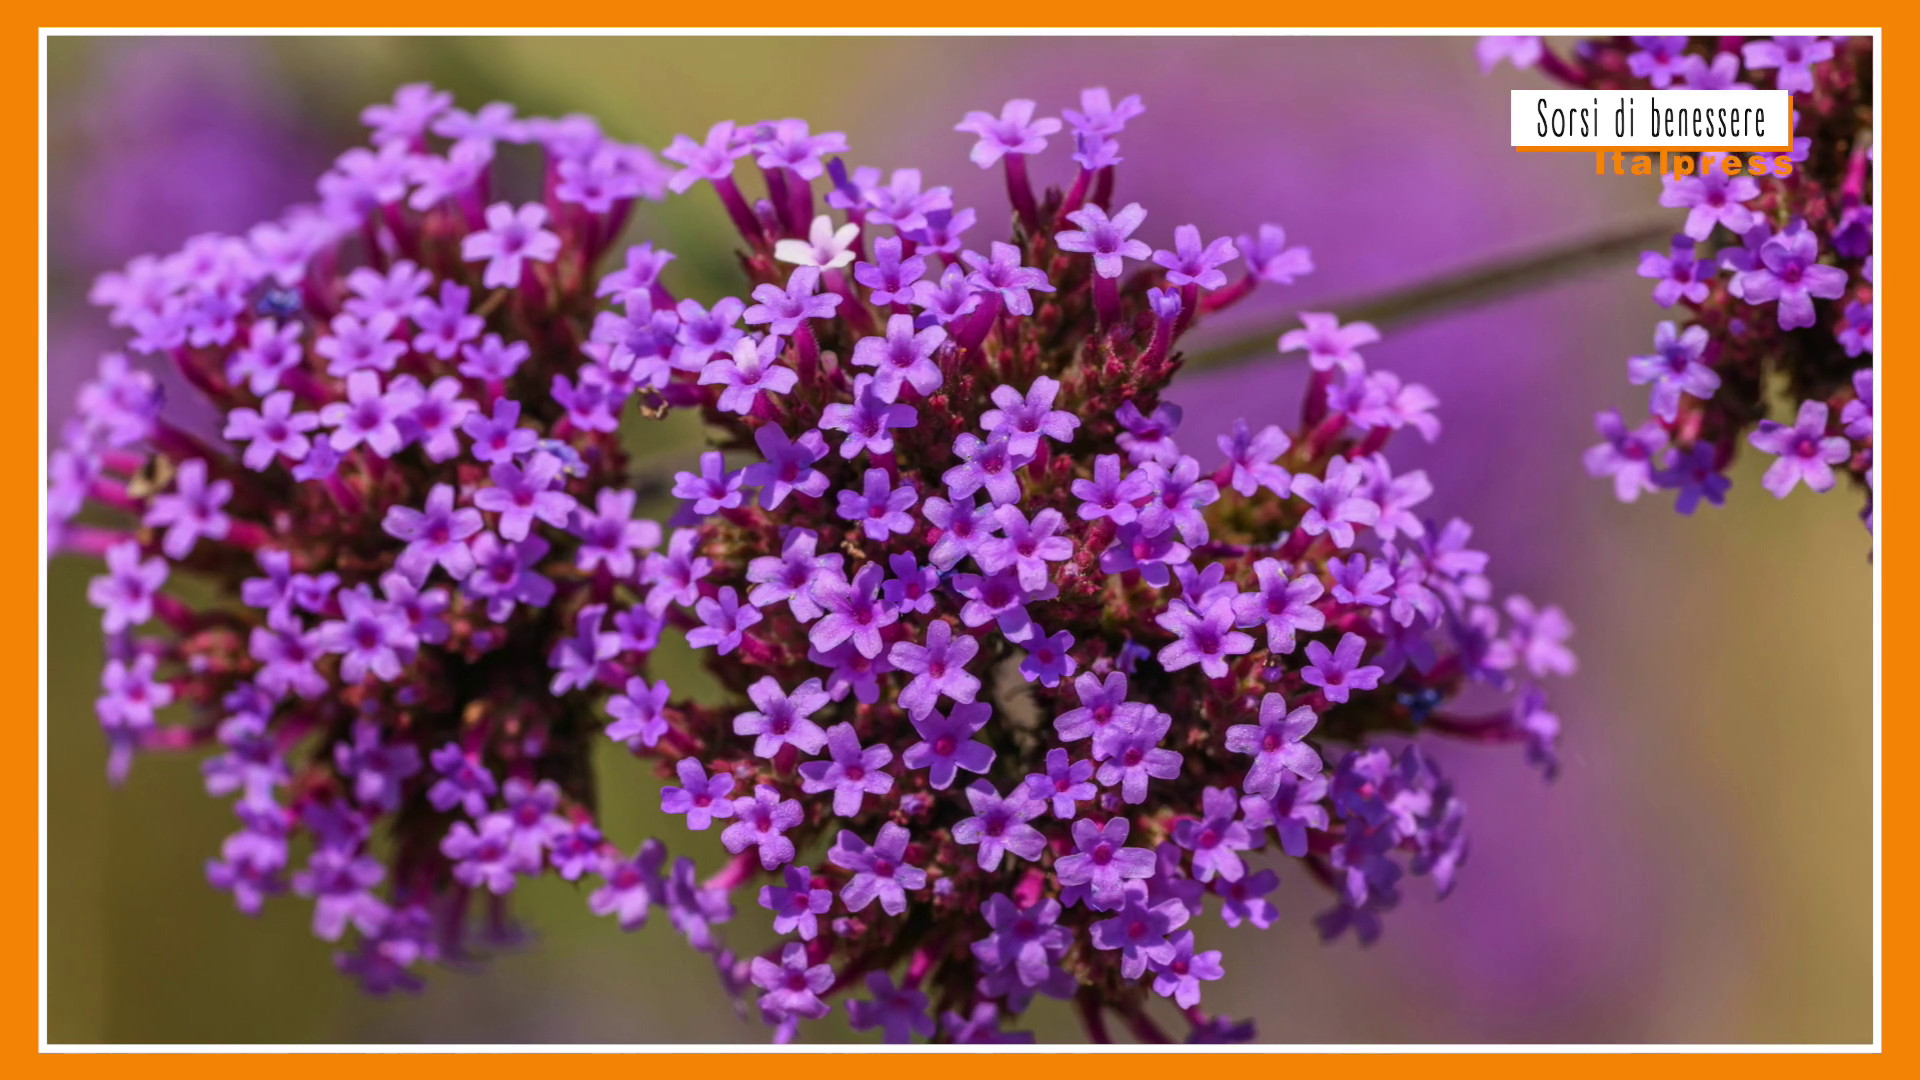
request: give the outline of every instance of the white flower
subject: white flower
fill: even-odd
[[[836,231],[829,217],[821,214],[812,221],[809,240],[783,239],[775,244],[774,257],[778,260],[798,265],[832,269],[846,266],[854,260],[852,245],[859,232],[859,226],[850,222]]]

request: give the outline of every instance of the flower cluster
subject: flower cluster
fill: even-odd
[[[104,278],[95,291],[142,361],[107,356],[53,462],[54,547],[107,561],[91,591],[111,647],[99,708],[118,774],[136,749],[207,747],[206,783],[240,818],[207,875],[248,913],[288,888],[313,902],[313,928],[371,990],[415,986],[426,963],[463,957],[510,932],[507,899],[530,874],[582,882],[589,908],[633,931],[661,913],[781,1039],[840,1006],[853,1029],[970,1042],[1020,1039],[1001,1026],[1038,996],[1074,1000],[1092,1038],[1173,1039],[1147,1005],[1168,998],[1197,1042],[1252,1037],[1199,1005],[1224,956],[1196,947],[1195,920],[1270,926],[1281,869],[1326,895],[1320,931],[1372,941],[1410,875],[1448,891],[1467,852],[1463,803],[1420,737],[1519,745],[1550,774],[1559,727],[1539,683],[1575,668],[1560,609],[1494,594],[1466,523],[1429,516],[1427,475],[1393,469],[1384,450],[1401,428],[1436,437],[1433,396],[1365,363],[1373,328],[1312,312],[1279,345],[1314,369],[1297,425],[1237,423],[1194,457],[1165,394],[1198,319],[1313,266],[1277,226],[1213,240],[1184,224],[1156,249],[1141,206],[1115,198],[1118,137],[1144,106],[1094,89],[1056,119],[1024,100],[964,118],[975,164],[1005,173],[1011,231],[971,238],[981,218],[913,169],[848,168],[845,137],[791,119],[679,137],[658,155],[605,138],[589,120],[520,118],[504,103],[469,113],[418,84],[364,114],[374,136],[320,180],[320,201],[239,237],[208,236]],[[635,199],[714,191],[738,228],[747,295],[703,303],[670,290],[665,250],[615,246]],[[659,765],[661,807],[731,856],[709,877],[653,839],[624,849],[596,813],[589,752],[606,738]],[[713,446],[673,480],[668,520],[647,519],[620,425],[696,409]],[[719,694],[676,694],[651,659],[669,637],[695,649]],[[723,924],[756,903],[786,940],[761,956],[730,950]],[[541,157],[539,201],[497,199],[495,157]],[[154,362],[224,414],[212,433],[165,406]],[[1027,164],[1058,140],[1072,145],[1071,181],[1036,191]]]
[[[1585,466],[1593,476],[1610,480],[1621,502],[1655,491],[1674,491],[1680,513],[1723,503],[1732,482],[1725,472],[1744,444],[1773,458],[1761,483],[1781,499],[1803,484],[1813,492],[1831,491],[1845,474],[1868,500],[1861,518],[1871,527],[1873,360],[1872,41],[1864,38],[1777,37],[1772,39],[1651,37],[1588,40],[1562,59],[1536,37],[1484,38],[1479,55],[1488,68],[1504,57],[1575,87],[1601,89],[1782,89],[1792,92],[1796,125],[1787,176],[1768,153],[1733,160],[1747,167],[1731,172],[1725,154],[1696,155],[1691,173],[1664,176],[1660,205],[1687,213],[1668,250],[1645,252],[1637,272],[1652,282],[1655,302],[1680,314],[1654,328],[1651,352],[1627,360],[1629,382],[1649,388],[1651,417],[1635,425],[1615,409],[1600,413],[1596,423],[1605,441],[1588,450]],[[1782,386],[1790,423],[1768,418]]]

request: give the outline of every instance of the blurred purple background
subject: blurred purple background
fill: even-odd
[[[1230,970],[1208,1007],[1258,1019],[1263,1039],[1282,1041],[1837,1042],[1870,1038],[1870,590],[1865,539],[1848,500],[1741,498],[1689,521],[1658,505],[1620,506],[1579,468],[1595,409],[1632,402],[1624,358],[1644,346],[1659,312],[1627,259],[1575,280],[1392,331],[1368,358],[1438,393],[1445,430],[1438,444],[1395,444],[1396,465],[1427,468],[1437,490],[1428,508],[1472,521],[1501,588],[1563,605],[1576,622],[1581,673],[1558,688],[1567,767],[1549,786],[1512,751],[1440,746],[1471,807],[1474,853],[1456,895],[1438,904],[1419,882],[1374,948],[1319,944],[1308,921],[1323,899],[1301,875],[1284,878],[1274,930],[1212,931]],[[1055,111],[1091,84],[1144,95],[1150,111],[1126,133],[1119,196],[1148,206],[1147,237],[1162,244],[1186,221],[1215,236],[1274,221],[1313,250],[1318,271],[1289,290],[1264,289],[1217,336],[1501,257],[1658,218],[1654,185],[1593,175],[1576,156],[1514,154],[1505,144],[1506,91],[1530,75],[1480,76],[1469,38],[631,39],[366,39],[53,41],[51,86],[52,414],[58,421],[79,375],[111,340],[81,303],[92,274],[205,229],[238,229],[309,193],[316,170],[355,137],[358,108],[417,78],[520,102],[526,111],[594,113],[614,134],[655,144],[719,120],[795,115],[849,135],[855,162],[919,166],[967,205],[1000,206],[999,177],[969,165],[958,117],[1024,95]],[[224,809],[201,796],[193,762],[147,760],[124,789],[108,790],[91,702],[100,645],[82,590],[92,567],[67,559],[52,567],[50,1037],[55,1041],[731,1041],[761,1036],[735,1020],[706,971],[663,926],[626,936],[589,915],[571,887],[541,881],[525,906],[535,945],[474,972],[438,972],[420,999],[370,1001],[339,979],[291,905],[250,922],[201,881],[201,862],[222,835]],[[1207,446],[1233,416],[1282,421],[1298,409],[1298,366],[1260,355],[1236,369],[1194,374],[1177,388],[1193,445]],[[635,232],[682,253],[679,282],[697,296],[730,289],[724,217],[708,192],[642,212]],[[607,754],[608,832],[626,844],[648,831],[653,783],[632,763]],[[1063,1009],[1035,1011],[1042,1038],[1073,1036]],[[1065,177],[1064,152],[1040,160],[1042,182]]]

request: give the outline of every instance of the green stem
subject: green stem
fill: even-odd
[[[1674,221],[1642,222],[1565,244],[1464,268],[1426,281],[1369,296],[1314,307],[1339,314],[1343,322],[1367,321],[1383,329],[1411,324],[1428,317],[1458,312],[1563,281],[1636,253],[1651,245],[1660,246],[1676,231]],[[1190,371],[1222,368],[1274,352],[1279,335],[1299,325],[1298,320],[1291,320],[1187,354],[1183,367]]]

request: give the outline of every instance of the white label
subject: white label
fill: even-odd
[[[1513,147],[1547,149],[1627,148],[1725,150],[1785,150],[1792,142],[1791,94],[1782,90],[1606,90],[1511,90],[1510,130]]]

